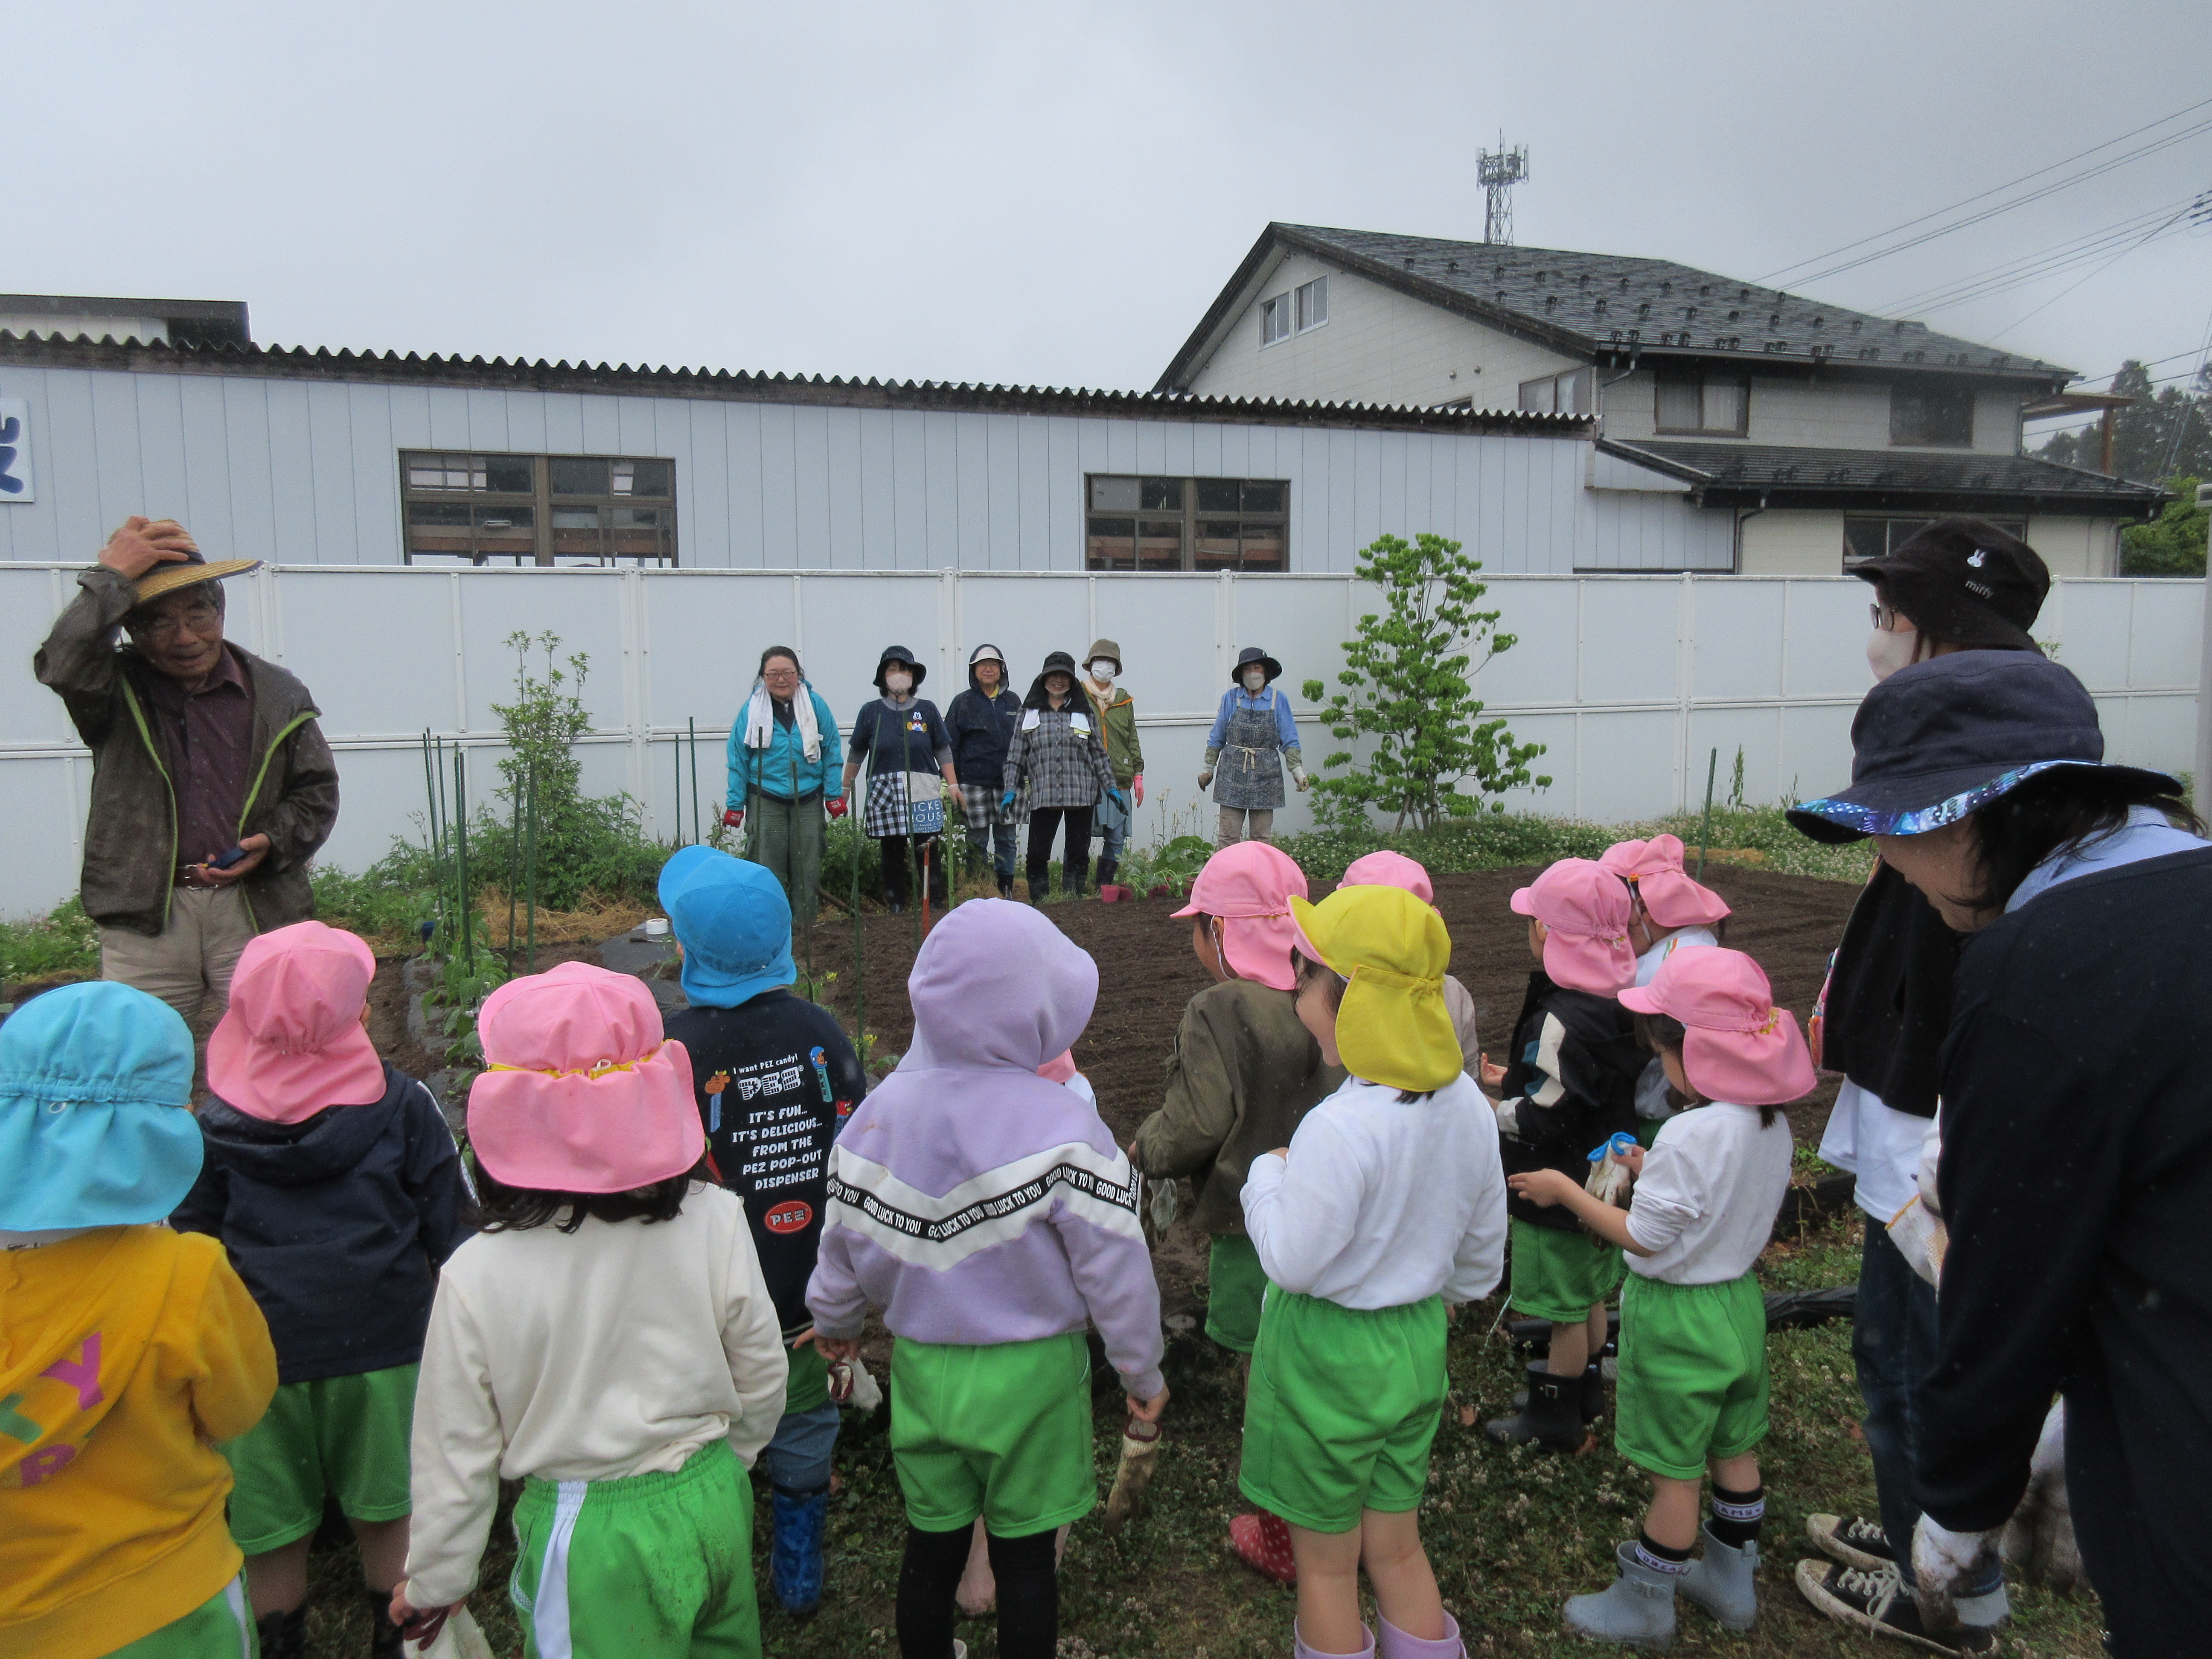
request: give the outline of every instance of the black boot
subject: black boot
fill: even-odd
[[[303,1659],[306,1653],[305,1607],[288,1612],[274,1612],[261,1615],[256,1621],[261,1659]]]
[[[1003,899],[1011,899],[1014,897],[1013,883],[1012,877],[1001,876],[997,878],[997,886],[999,896]]]
[[[1118,859],[1101,858],[1097,863],[1096,872],[1096,886],[1101,892],[1114,881],[1118,865]]]
[[[366,1598],[372,1619],[372,1637],[369,1659],[403,1659],[403,1640],[399,1626],[392,1623],[388,1614],[392,1592],[368,1589]],[[264,1659],[267,1659],[267,1649],[264,1648]]]
[[[1584,1424],[1593,1423],[1605,1413],[1604,1382],[1599,1364],[1594,1360],[1585,1369],[1580,1380],[1579,1393],[1579,1408]],[[1524,1389],[1511,1396],[1510,1408],[1517,1413],[1526,1410],[1528,1391]]]
[[[1529,1368],[1527,1402],[1514,1417],[1488,1421],[1484,1426],[1485,1434],[1496,1442],[1511,1444],[1535,1444],[1548,1449],[1577,1451],[1586,1438],[1582,1419],[1579,1379],[1556,1376],[1539,1367]]]

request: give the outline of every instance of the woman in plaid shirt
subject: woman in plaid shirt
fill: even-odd
[[[1062,890],[1072,897],[1081,894],[1088,874],[1091,811],[1103,794],[1118,804],[1121,801],[1089,700],[1074,696],[1076,668],[1069,653],[1050,653],[1024,702],[1023,713],[1009,747],[1003,777],[1002,810],[1009,810],[1026,786],[1030,828],[1026,862],[1030,901],[1040,902],[1047,896],[1051,844],[1065,820]]]

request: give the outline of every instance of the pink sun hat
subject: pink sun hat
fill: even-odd
[[[368,945],[355,934],[307,920],[260,934],[246,943],[234,971],[228,1009],[210,1036],[207,1054],[209,1087],[218,1098],[250,1116],[280,1124],[296,1124],[332,1106],[374,1103],[387,1092],[385,1069],[362,1019],[377,963]]]
[[[1730,907],[1718,894],[1692,878],[1685,871],[1685,844],[1673,834],[1662,834],[1648,841],[1629,840],[1613,844],[1598,860],[1601,866],[1633,885],[1652,921],[1664,928],[1711,926],[1730,915]]]
[[[1708,1099],[1748,1106],[1780,1105],[1796,1100],[1813,1090],[1816,1079],[1809,1053],[1793,1014],[1774,1005],[1769,979],[1753,959],[1741,951],[1717,947],[1675,951],[1668,956],[1649,987],[1622,989],[1617,1000],[1631,1012],[1670,1017],[1686,1028],[1682,1053],[1684,1073],[1692,1086]]]
[[[1410,892],[1425,902],[1434,905],[1434,886],[1425,868],[1413,859],[1386,848],[1363,856],[1349,864],[1340,881],[1340,887],[1367,885],[1394,886]]]
[[[1297,939],[1290,912],[1289,898],[1310,896],[1304,872],[1289,856],[1267,842],[1237,842],[1214,853],[1194,880],[1188,905],[1173,914],[1179,918],[1202,915],[1222,918],[1222,954],[1237,976],[1287,992],[1296,986],[1291,957]]]
[[[1564,858],[1550,865],[1530,886],[1516,890],[1509,902],[1513,912],[1542,922],[1547,930],[1542,958],[1543,969],[1557,985],[1607,997],[1634,983],[1638,960],[1626,936],[1634,914],[1626,883],[1592,860]]]
[[[485,1170],[502,1184],[534,1189],[595,1194],[629,1191],[684,1174],[697,1164],[706,1148],[688,1054],[680,1042],[667,1039],[653,996],[639,979],[577,961],[504,984],[487,997],[478,1017],[479,1035],[489,1067],[471,1086],[466,1118],[471,1146]]]

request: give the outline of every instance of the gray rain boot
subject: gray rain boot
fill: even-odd
[[[1703,1528],[1704,1552],[1680,1579],[1680,1593],[1707,1613],[1725,1629],[1741,1632],[1753,1628],[1757,1610],[1754,1575],[1759,1558],[1756,1540],[1737,1548],[1717,1541],[1708,1523]]]
[[[1601,1594],[1574,1596],[1565,1604],[1564,1624],[1571,1632],[1590,1638],[1655,1650],[1670,1648],[1677,1628],[1674,1604],[1677,1577],[1654,1572],[1637,1561],[1635,1542],[1618,1544],[1615,1555],[1620,1574],[1614,1584]]]

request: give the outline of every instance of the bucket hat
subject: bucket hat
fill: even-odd
[[[1231,684],[1240,684],[1243,670],[1255,663],[1263,668],[1267,684],[1271,684],[1280,676],[1283,671],[1280,664],[1258,647],[1248,647],[1240,651],[1231,677]]]
[[[1793,826],[1814,841],[1840,844],[1873,835],[1917,836],[1962,819],[2034,775],[2063,766],[2093,768],[2180,793],[2179,781],[2164,774],[2103,763],[2104,740],[2092,696],[2071,672],[2033,652],[1981,650],[1951,653],[1906,666],[1875,685],[1864,696],[1852,721],[1853,759],[1851,785],[1836,794],[1801,803],[1786,814]]]
[[[65,985],[33,998],[0,1025],[0,1231],[19,1232],[163,1222],[189,1193],[202,1168],[204,1147],[198,1124],[188,1109],[194,1066],[193,1042],[185,1021],[167,1004],[118,981]]]
[[[1682,1053],[1685,1075],[1692,1087],[1707,1099],[1748,1106],[1781,1105],[1801,1098],[1816,1085],[1814,1067],[1794,1015],[1773,1004],[1771,983],[1755,961],[1741,951],[1721,947],[1672,953],[1648,987],[1623,988],[1618,1001],[1633,1012],[1667,1016],[1686,1028]]]
[[[2027,651],[2038,649],[2029,632],[2051,585],[2049,571],[2042,559],[2025,542],[1979,519],[1949,516],[1924,526],[1887,555],[1852,566],[1850,573],[1881,586],[1887,601],[1929,636],[1970,647]]]
[[[914,690],[918,690],[927,677],[927,665],[919,660],[913,653],[902,645],[892,645],[885,648],[879,659],[873,683],[879,692],[884,690],[884,676],[887,666],[895,662],[903,665],[913,672]]]
[[[1305,898],[1310,889],[1302,869],[1285,854],[1267,842],[1239,842],[1214,852],[1194,882],[1188,904],[1172,914],[1177,918],[1206,915],[1222,919],[1221,952],[1235,975],[1286,992],[1296,986],[1291,954],[1297,940],[1289,901]]]
[[[1122,661],[1118,643],[1109,639],[1101,638],[1092,642],[1084,656],[1083,662],[1085,667],[1102,656],[1113,662],[1116,676],[1122,672]]]
[[[1039,679],[1054,672],[1065,672],[1073,679],[1078,677],[1078,669],[1074,659],[1067,652],[1056,650],[1048,653],[1039,672]]]
[[[1424,902],[1434,904],[1433,884],[1425,868],[1416,860],[1394,851],[1382,849],[1364,855],[1347,866],[1339,884],[1340,887],[1370,885],[1395,887],[1412,893]]]
[[[1335,1044],[1346,1070],[1367,1081],[1418,1092],[1433,1091],[1462,1074],[1464,1060],[1442,990],[1451,949],[1447,928],[1435,909],[1401,887],[1343,886],[1317,906],[1296,895],[1290,900],[1300,950],[1346,981],[1338,1012]]]
[[[372,1103],[382,1098],[386,1088],[384,1067],[362,1019],[376,963],[369,946],[355,934],[307,920],[258,935],[246,945],[234,970],[228,1007],[208,1040],[208,1085],[222,1100],[248,1115],[282,1125],[299,1122],[331,1106]]]
[[[680,981],[687,998],[695,1006],[733,1007],[766,991],[789,986],[798,978],[791,949],[792,911],[781,882],[766,866],[696,843],[676,853],[664,866],[659,881],[658,896],[684,953]]]
[[[134,585],[134,608],[182,587],[220,580],[258,568],[264,562],[258,558],[229,559],[210,562],[198,550],[188,550],[183,562],[165,562],[152,569]]]
[[[1641,901],[1647,915],[1662,927],[1673,928],[1712,925],[1731,914],[1730,907],[1718,894],[1692,878],[1685,870],[1685,847],[1678,836],[1666,833],[1647,840],[1628,840],[1613,844],[1597,860],[1601,867],[1626,881]]]
[[[489,1067],[471,1085],[466,1118],[471,1146],[486,1171],[502,1184],[533,1189],[591,1194],[627,1192],[684,1174],[697,1164],[705,1148],[690,1059],[681,1042],[665,1038],[658,1007],[641,980],[583,963],[569,961],[543,974],[510,981],[487,997],[478,1017],[478,1034]]]
[[[1509,902],[1513,912],[1543,922],[1547,931],[1541,962],[1546,973],[1557,985],[1608,997],[1634,982],[1638,961],[1626,935],[1634,916],[1627,888],[1622,879],[1589,859],[1562,859],[1549,866],[1530,886],[1516,890]]]

